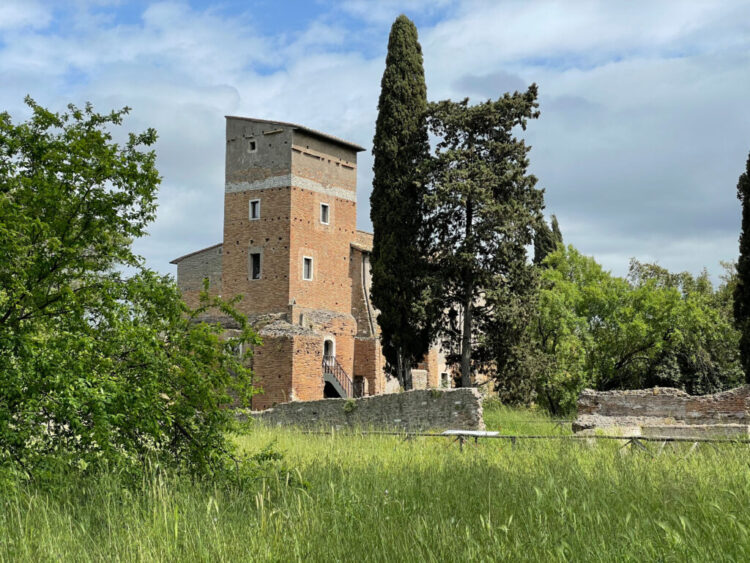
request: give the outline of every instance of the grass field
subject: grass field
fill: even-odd
[[[520,440],[515,448],[498,439],[465,447],[463,453],[448,439],[345,435],[308,435],[282,430],[259,429],[238,439],[243,448],[254,451],[271,442],[310,485],[304,491],[271,481],[252,489],[229,492],[179,481],[147,479],[137,492],[121,486],[115,475],[74,483],[62,490],[47,491],[27,486],[0,500],[0,559],[4,561],[225,561],[470,561],[510,560],[555,561],[745,561],[750,560],[750,448],[736,445],[667,448],[658,455],[619,449],[620,444]],[[489,406],[486,415],[487,425],[518,434],[560,433],[539,414]]]

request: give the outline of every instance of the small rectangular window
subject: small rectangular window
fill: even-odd
[[[313,259],[310,257],[303,257],[303,280],[312,280],[313,274]]]
[[[329,205],[324,203],[321,203],[320,210],[320,219],[321,223],[325,224],[329,224]]]
[[[249,139],[248,152],[255,152],[257,148],[256,142],[254,139],[251,139],[250,141]]]
[[[256,220],[260,218],[260,199],[251,200],[249,206],[249,216],[250,220]]]
[[[261,278],[261,253],[250,253],[250,259],[251,263],[250,265],[251,275],[251,279],[256,280]]]

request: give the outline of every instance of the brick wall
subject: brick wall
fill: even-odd
[[[371,337],[379,334],[374,309],[368,307],[369,297],[369,292],[371,285],[371,269],[368,255],[361,250],[352,246],[350,250],[349,275],[352,281],[352,290],[351,313],[357,321],[357,335],[361,337]]]
[[[669,388],[656,388],[642,390],[598,392],[587,388],[581,394],[578,401],[578,418],[575,424],[576,430],[585,430],[597,428],[684,425],[705,425],[734,423],[745,424],[750,423],[750,386],[744,386],[718,394],[700,396],[692,396],[680,390]]]
[[[380,344],[379,339],[374,337],[368,337],[362,338],[358,337],[354,340],[355,348],[355,362],[353,370],[355,375],[363,377],[367,379],[368,393],[371,395],[381,394],[386,392],[386,379],[384,371],[385,362]]]
[[[199,300],[199,294],[203,287],[203,282],[206,277],[209,281],[209,292],[213,294],[222,294],[222,245],[216,245],[178,259],[177,264],[177,279],[184,301],[191,307],[197,307]]]
[[[418,430],[433,430],[454,429],[477,430],[484,429],[481,395],[475,388],[461,388],[463,389],[411,391],[351,400],[341,399],[328,399],[317,401],[287,403],[259,413],[253,413],[254,417],[270,425],[291,425],[305,427],[343,428],[348,427]]]
[[[242,294],[243,298],[238,307],[243,312],[249,314],[283,310],[289,304],[289,270],[290,242],[288,226],[291,206],[289,188],[272,188],[225,194],[224,242],[223,247],[223,290],[226,297]],[[250,278],[249,257],[250,252],[261,252],[261,279],[254,280]],[[260,200],[260,219],[249,220],[249,202],[256,199]]]
[[[349,275],[350,241],[354,234],[356,219],[356,210],[354,202],[325,195],[305,189],[293,187],[291,193],[291,203],[292,215],[290,244],[292,249],[291,261],[289,265],[290,287],[290,296],[302,307],[325,309],[350,314],[351,308],[352,280]],[[303,280],[303,257],[313,257],[313,271],[312,280]],[[320,202],[327,202],[330,207],[330,221],[327,226],[320,222]]]
[[[294,336],[273,336],[260,332],[263,339],[263,345],[256,347],[253,359],[253,370],[256,375],[255,384],[261,387],[263,392],[252,397],[252,407],[256,410],[268,408],[276,404],[287,402],[294,399],[292,395],[292,363],[294,352]]]

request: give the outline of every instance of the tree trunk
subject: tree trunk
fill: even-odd
[[[397,355],[397,363],[398,379],[401,386],[405,391],[411,390],[413,386],[411,367],[404,357],[403,350],[399,348]]]
[[[461,387],[471,387],[471,349],[473,290],[473,276],[468,267],[467,267],[464,278],[463,326],[462,333],[461,356]],[[472,200],[467,198],[466,208],[465,242],[468,243],[472,234],[473,210]]]
[[[472,322],[471,291],[467,286],[466,296],[464,300],[464,313],[462,334],[461,357],[461,387],[471,387],[471,326]]]

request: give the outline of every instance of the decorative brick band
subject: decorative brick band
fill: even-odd
[[[299,176],[288,174],[283,175],[273,176],[262,180],[251,182],[226,182],[225,187],[225,193],[234,193],[248,191],[261,190],[291,186],[346,200],[356,202],[356,192],[342,188],[333,186],[327,186],[313,180]]]

